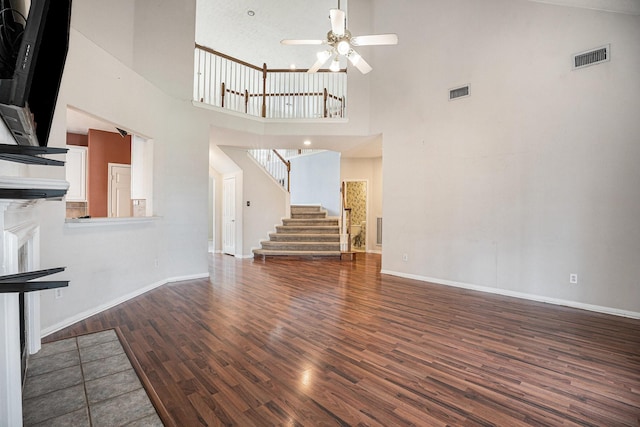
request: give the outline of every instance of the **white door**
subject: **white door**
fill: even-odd
[[[235,253],[235,226],[236,228],[235,219],[235,177],[225,178],[223,188],[223,204],[222,208],[223,212],[223,253],[234,255]]]
[[[131,198],[131,165],[109,163],[108,200],[108,217],[132,217]]]

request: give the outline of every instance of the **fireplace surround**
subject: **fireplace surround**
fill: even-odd
[[[0,177],[0,188],[10,192],[12,198],[3,197],[0,201],[0,262],[0,276],[8,279],[4,281],[0,280],[0,415],[0,425],[22,426],[22,377],[23,355],[34,354],[40,350],[40,299],[39,292],[19,292],[15,291],[16,281],[28,282],[31,278],[44,275],[39,273],[25,279],[16,279],[14,275],[18,273],[31,272],[40,269],[40,230],[38,214],[38,206],[40,202],[47,199],[46,194],[53,194],[57,196],[68,188],[68,183],[63,180],[39,179],[20,177]],[[24,353],[21,349],[20,326],[24,321]],[[24,310],[20,306],[20,295],[24,296]],[[39,288],[41,284],[33,283],[35,288]],[[27,285],[24,290],[30,290]],[[36,198],[39,194],[42,198]]]

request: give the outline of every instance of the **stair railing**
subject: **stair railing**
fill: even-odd
[[[349,207],[347,207],[346,186],[346,182],[342,182],[341,191],[342,195],[341,200],[343,210],[342,221],[342,227],[341,234],[346,235],[347,243],[347,248],[346,252],[352,252],[351,231],[351,217],[352,209]]]
[[[294,157],[323,151],[325,150],[307,149],[250,149],[246,151],[285,189],[290,192],[290,181],[291,163],[290,159]]]
[[[286,168],[286,188],[289,193],[290,191],[290,181],[291,163],[289,160],[285,160],[278,152],[277,150],[273,149],[273,152],[281,162],[277,164],[282,165]]]
[[[245,62],[196,43],[194,61],[194,100],[211,105],[258,117],[278,119],[322,118],[327,119],[346,117],[347,74],[345,69],[335,72],[323,69],[315,73],[308,73],[304,70],[277,69],[268,69],[266,63],[261,67]]]
[[[263,166],[270,175],[285,189],[290,193],[290,182],[291,162],[287,160],[275,149],[270,150],[268,149],[251,149],[247,151],[259,164]]]

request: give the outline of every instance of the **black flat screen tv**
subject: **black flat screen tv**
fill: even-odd
[[[0,16],[0,115],[10,131],[18,145],[47,146],[48,139],[69,44],[69,33],[71,14],[71,0],[31,0],[30,4],[22,0],[0,0],[1,11]],[[26,20],[19,6],[28,7],[28,14]]]

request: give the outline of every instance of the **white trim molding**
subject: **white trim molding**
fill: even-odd
[[[419,281],[448,286],[511,297],[527,300],[574,308],[601,313],[637,319],[640,319],[640,313],[631,311],[573,301],[554,298],[490,287],[483,286],[447,280],[417,275],[382,269],[380,273],[389,275],[411,279]]]
[[[41,332],[43,338],[51,334],[97,314],[148,292],[166,284],[180,281],[200,279],[209,277],[209,272],[204,273],[182,276],[173,277],[158,281],[132,292],[90,309],[77,314],[46,328],[43,328]]]

